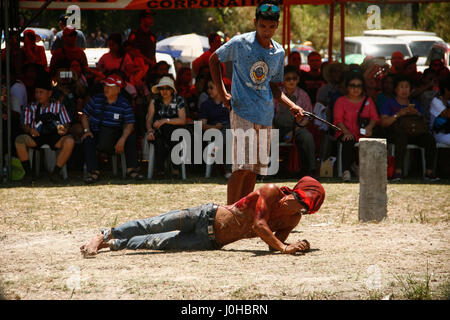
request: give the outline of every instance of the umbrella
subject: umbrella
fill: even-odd
[[[170,53],[173,52],[172,56],[175,58],[179,58],[182,62],[190,63],[198,57],[203,54],[203,52],[209,49],[208,38],[204,36],[198,35],[194,33],[189,34],[174,36],[167,38],[157,42],[156,47],[157,51]]]
[[[365,58],[365,55],[357,54],[350,54],[345,56],[345,64],[357,64],[359,65],[363,63]]]

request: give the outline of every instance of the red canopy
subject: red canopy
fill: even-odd
[[[74,4],[78,5],[82,9],[87,9],[104,10],[113,9],[118,10],[125,9],[129,10],[150,9],[182,9],[201,8],[224,7],[251,6],[256,6],[259,0],[69,0],[55,0],[49,5],[48,9],[66,9],[69,5]],[[389,3],[411,3],[415,2],[420,3],[446,2],[446,0],[359,0],[285,0],[280,2],[290,5],[308,4],[317,5],[321,5],[333,3],[352,2]],[[20,0],[20,8],[39,9],[45,0]]]

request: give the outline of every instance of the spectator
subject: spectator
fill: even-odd
[[[298,150],[301,170],[301,175],[314,175],[315,167],[315,145],[313,136],[306,127],[309,125],[309,119],[305,117],[296,126],[296,121],[287,107],[276,102],[275,105],[275,114],[273,124],[275,128],[279,129],[280,137],[281,141],[286,142],[291,142],[293,137],[296,146]],[[287,65],[284,69],[284,77],[281,89],[288,98],[297,105],[301,106],[306,111],[313,112],[313,108],[308,94],[303,90],[297,87],[299,81],[299,77],[296,66]]]
[[[147,132],[147,141],[153,141],[155,148],[155,167],[156,173],[162,172],[164,167],[164,161],[171,151],[176,142],[171,141],[172,132],[179,127],[186,125],[186,111],[185,102],[182,96],[178,95],[173,79],[168,76],[163,76],[156,85],[152,87],[152,92],[156,95],[149,104],[146,124]]]
[[[195,75],[199,75],[201,67],[207,67],[209,70],[209,59],[212,54],[213,53],[221,46],[222,42],[222,40],[219,34],[215,33],[212,33],[208,35],[208,40],[210,47],[210,48],[192,62],[192,70]],[[225,66],[226,65],[222,64],[222,74],[225,74]]]
[[[154,65],[150,72],[147,73],[147,83],[149,88],[150,88],[157,84],[162,77],[162,76],[170,74],[169,73],[170,66],[166,61],[162,60],[160,61]]]
[[[441,70],[445,68],[444,61],[440,59],[435,59],[430,62],[429,70],[430,69],[431,69],[435,72],[436,76],[438,76]]]
[[[92,33],[89,34],[86,40],[87,46],[89,48],[95,48],[95,44],[96,34],[92,32]]]
[[[55,182],[59,180],[61,170],[70,157],[74,146],[74,139],[67,134],[70,122],[70,118],[64,105],[59,102],[51,99],[52,93],[52,88],[51,79],[48,73],[42,73],[38,75],[35,88],[35,101],[25,108],[23,114],[23,127],[24,134],[17,137],[15,143],[18,157],[25,171],[25,182],[32,182],[34,178],[31,172],[28,150],[30,148],[40,148],[43,144],[48,144],[52,150],[61,149],[56,161],[55,168],[51,174],[50,179]]]
[[[394,95],[394,87],[393,87],[395,75],[391,73],[388,74],[382,78],[381,83],[382,91],[377,95],[376,102],[377,112],[380,113],[380,110],[387,100],[392,98]]]
[[[395,171],[391,181],[400,181],[402,178],[402,166],[408,144],[415,144],[425,149],[426,167],[426,174],[425,179],[429,181],[435,181],[439,179],[433,173],[436,154],[436,143],[434,138],[430,132],[425,133],[417,136],[413,136],[409,135],[397,125],[400,118],[409,115],[423,115],[422,109],[419,103],[414,100],[410,100],[411,85],[410,80],[406,77],[401,75],[396,77],[394,84],[394,97],[387,100],[381,109],[380,113],[381,123],[382,127],[387,128],[387,137],[389,143],[394,143],[395,147]]]
[[[190,68],[188,67],[183,67],[178,70],[175,84],[178,94],[181,96],[185,99],[190,99],[194,93],[194,88],[192,84],[192,72]]]
[[[142,55],[145,61],[145,63],[152,67],[156,64],[156,38],[150,29],[153,25],[154,21],[153,17],[155,13],[149,10],[143,10],[140,15],[140,26],[136,29],[131,32],[128,39],[130,41],[131,45],[138,49]]]
[[[356,151],[354,145],[362,137],[372,137],[375,126],[379,120],[375,105],[372,99],[365,95],[364,78],[360,73],[351,71],[347,74],[345,82],[346,95],[337,99],[334,108],[334,124],[343,130],[336,132],[336,137],[342,144],[342,166],[343,174],[342,178],[345,183],[351,180],[351,175],[350,171],[352,164],[355,160]],[[358,124],[358,113],[360,113],[360,117],[368,119],[367,123],[363,127]]]
[[[64,44],[62,48],[57,49],[52,53],[52,57],[50,63],[50,72],[51,76],[55,76],[55,71],[59,68],[64,68],[70,65],[73,60],[77,60],[82,68],[83,73],[88,72],[89,69],[86,55],[83,50],[75,45],[77,34],[76,29],[71,26],[64,27],[63,36],[63,40]]]
[[[450,147],[450,81],[450,77],[448,74],[447,77],[439,82],[439,96],[434,98],[431,102],[430,109],[430,127],[433,132],[436,142],[444,144]]]
[[[227,159],[226,158],[226,130],[230,128],[230,120],[229,113],[228,109],[224,107],[222,100],[214,83],[213,79],[207,79],[207,90],[209,98],[201,104],[200,109],[199,119],[202,123],[202,130],[217,129],[221,131],[223,139],[223,145],[221,146],[223,151],[223,160]],[[219,167],[223,175],[228,179],[231,175],[231,165],[227,164],[225,166],[221,165]]]
[[[301,62],[302,64],[301,56],[299,52],[297,51],[291,51],[288,57],[288,65],[292,65],[296,67],[298,70],[298,72],[300,72]]]
[[[86,79],[81,72],[81,68],[77,60],[73,60],[70,66],[66,68],[57,69],[55,80],[56,80],[56,86],[53,91],[53,97],[65,106],[71,120],[69,132],[76,140],[80,139],[83,133],[82,130],[80,113],[82,112],[83,107],[87,101],[87,84]]]
[[[67,26],[67,20],[69,16],[66,14],[62,14],[58,19],[58,23],[60,30],[55,36],[53,43],[51,47],[51,51],[52,55],[59,49],[63,48],[64,44],[64,40],[63,38],[64,34],[64,30]],[[86,48],[86,40],[84,35],[82,31],[80,30],[76,30],[74,27],[76,34],[76,40],[74,45],[79,48],[83,50]]]
[[[312,104],[315,104],[317,96],[318,89],[325,84],[324,78],[321,73],[321,66],[322,62],[321,60],[321,56],[318,52],[312,51],[308,56],[308,63],[310,67],[310,71],[302,74],[301,82],[300,87],[303,87],[308,94],[311,100]]]
[[[108,42],[109,52],[103,54],[99,60],[97,65],[97,69],[101,74],[102,79],[106,76],[113,73],[120,74],[122,78],[127,77],[130,73],[133,61],[130,56],[126,51],[122,43],[122,36],[118,33],[113,33],[108,37]]]
[[[403,53],[399,51],[396,51],[392,53],[391,58],[391,65],[390,72],[393,74],[399,74],[403,73],[404,67],[404,57]]]
[[[138,172],[138,163],[137,140],[135,134],[133,133],[135,120],[132,108],[129,102],[120,93],[121,89],[124,85],[124,81],[118,75],[112,74],[102,81],[104,88],[104,93],[96,94],[84,107],[81,121],[84,133],[82,137],[85,158],[88,174],[84,181],[88,184],[96,182],[100,177],[100,172],[98,168],[96,153],[97,148],[101,152],[112,154],[114,153],[119,154],[125,153],[127,167],[126,171],[129,178],[137,180],[141,180],[145,177]]]
[[[45,52],[45,48],[36,44],[40,39],[32,29],[28,29],[24,31],[24,45],[21,49],[23,58],[23,64],[25,65],[29,63],[33,63],[41,65],[45,68],[47,68],[47,60]]]
[[[417,71],[417,62],[418,58],[419,57],[415,56],[413,57],[408,59],[404,61],[404,67],[403,74],[410,79],[410,82],[412,86],[411,88],[412,90],[420,86],[421,78],[422,77],[422,73]]]
[[[107,42],[103,36],[101,30],[97,30],[97,33],[94,42],[94,47],[97,48],[105,48],[107,44]]]

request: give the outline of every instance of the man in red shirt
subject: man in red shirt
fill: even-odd
[[[195,75],[198,75],[200,70],[203,66],[207,66],[209,69],[209,59],[210,57],[222,44],[220,35],[216,34],[218,33],[213,33],[208,35],[208,39],[210,47],[210,49],[209,49],[200,56],[193,61],[192,65],[192,69]],[[225,70],[223,63],[222,64],[222,69],[223,75]]]

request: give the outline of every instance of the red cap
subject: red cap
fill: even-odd
[[[101,81],[104,85],[109,86],[117,86],[121,88],[123,87],[123,81],[121,77],[115,74],[108,76],[107,78]]]
[[[298,181],[293,190],[292,190],[287,187],[281,187],[282,192],[287,195],[290,194],[294,194],[294,197],[304,203],[308,208],[308,214],[312,214],[318,211],[323,203],[325,196],[325,191],[322,185],[318,181],[311,177],[306,176]]]
[[[63,29],[63,36],[67,36],[73,34],[71,33],[76,32],[76,30],[73,26],[69,25],[67,26]]]

